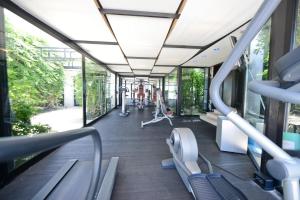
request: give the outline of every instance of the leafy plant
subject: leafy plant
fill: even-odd
[[[203,100],[204,92],[204,79],[205,79],[203,70],[195,69],[184,69],[183,72],[182,90],[183,102],[183,108],[191,108],[195,107],[197,110],[197,112],[202,112],[202,107],[201,105]]]
[[[15,30],[12,24],[11,24],[6,20],[5,24],[6,30],[6,44],[7,54],[9,95],[12,107],[13,118],[13,135],[21,135],[32,134],[49,131],[51,129],[46,125],[31,125],[30,118],[39,112],[43,109],[54,108],[61,102],[63,91],[63,84],[64,76],[62,63],[50,61],[44,59],[40,50],[38,47],[47,46],[47,43],[43,40],[37,37]]]
[[[87,59],[86,66],[86,88],[87,96],[86,94],[87,108],[87,120],[91,120],[104,114],[105,114],[106,110],[106,104],[107,104],[105,95],[107,91],[106,91],[107,73],[102,67],[97,65],[91,61]]]
[[[32,135],[36,134],[49,132],[51,129],[52,128],[47,125],[44,125],[40,124],[36,125],[32,125],[29,123],[25,123],[21,121],[17,121],[19,122],[14,123],[12,127],[13,135],[16,136]]]

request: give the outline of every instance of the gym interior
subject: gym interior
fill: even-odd
[[[299,0],[230,0],[226,1],[210,0],[56,0],[49,1],[29,0],[0,0],[0,199],[6,200],[43,199],[100,199],[104,200],[155,199],[167,200],[212,199],[273,199],[300,200],[299,182],[300,172],[300,9]]]

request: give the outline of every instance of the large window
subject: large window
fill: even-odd
[[[246,63],[246,76],[245,93],[244,115],[246,120],[247,120],[255,127],[263,133],[265,126],[264,120],[265,114],[265,98],[246,89],[249,82],[253,80],[263,80],[267,79],[268,73],[269,54],[270,34],[270,22],[268,22],[252,41],[245,55]],[[258,166],[260,166],[262,150],[253,140],[249,138],[249,145],[248,143],[249,150],[255,161]]]
[[[182,98],[181,115],[198,115],[204,111],[204,106],[203,108],[204,102],[205,80],[205,72],[204,68],[182,68]]]
[[[116,85],[115,80],[115,74],[108,71],[107,74],[107,78],[106,85],[107,83],[106,93],[107,97],[106,98],[107,107],[107,111],[109,111],[115,107],[115,83]]]
[[[106,99],[107,81],[107,72],[105,68],[86,58],[86,91],[86,112],[87,122],[89,122],[103,115],[107,112],[106,105],[107,97]]]
[[[287,114],[288,114],[286,122],[286,127],[284,132],[283,133],[283,140],[282,145],[284,149],[300,151],[300,105],[292,104],[288,104],[287,106],[288,110]],[[295,27],[295,37],[294,48],[298,47],[300,44],[300,3],[297,10],[296,26]]]
[[[167,77],[166,75],[165,82],[165,100],[168,107],[175,113],[176,113],[177,102],[178,92],[178,80],[177,69],[173,70]]]
[[[26,135],[31,135],[48,132],[57,132],[83,127],[82,90],[82,78],[81,55],[34,26],[5,9],[5,32],[9,97],[11,108],[11,115],[10,120],[12,127],[12,131],[11,135],[15,136]],[[16,159],[16,167],[25,160],[30,158]]]

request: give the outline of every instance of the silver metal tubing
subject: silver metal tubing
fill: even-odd
[[[246,134],[262,147],[262,148],[276,159],[288,160],[289,161],[294,162],[294,161],[290,155],[288,154],[269,139],[252,126],[252,125],[237,114],[233,112],[232,112],[227,115],[228,118]]]
[[[300,93],[296,91],[295,92],[291,91],[292,89],[296,89],[296,86],[295,86],[290,90],[288,89],[284,89],[277,87],[279,86],[279,82],[277,85],[275,81],[264,81],[254,80],[249,83],[248,87],[251,91],[261,95],[264,96],[281,101],[283,102],[296,104],[300,104]],[[298,85],[297,85],[298,87],[300,86]]]
[[[299,180],[298,178],[295,178],[291,179],[285,179],[281,182],[283,182],[283,187],[284,199],[287,200],[298,200],[300,199],[299,186]]]
[[[27,136],[5,137],[0,139],[0,162],[5,161],[12,160],[18,157],[25,156],[44,151],[60,146],[74,140],[87,136],[91,135],[94,142],[94,162],[93,171],[90,184],[89,190],[87,196],[88,200],[95,199],[97,192],[97,188],[98,188],[101,169],[102,151],[102,146],[101,139],[100,135],[96,129],[92,127],[85,128],[68,131],[56,133],[52,133],[42,134],[31,136]]]
[[[230,109],[222,100],[219,93],[220,87],[222,83],[234,67],[234,65],[239,59],[242,55],[245,50],[250,43],[270,17],[281,1],[282,0],[265,0],[256,14],[253,18],[247,29],[232,51],[227,60],[223,64],[212,81],[210,89],[210,93],[212,101],[215,107],[226,116],[240,128],[250,137],[256,141],[265,150],[271,155],[276,158],[287,160],[292,160],[292,158],[284,151],[253,127],[245,120],[238,115],[231,111]]]
[[[237,62],[253,39],[262,28],[267,21],[270,17],[281,1],[282,0],[265,0],[247,28],[247,29],[235,46],[228,58],[223,64],[212,81],[210,88],[210,93],[211,99],[215,107],[221,112],[226,115],[232,111],[230,109],[222,100],[219,93],[220,87],[222,83],[234,67],[235,63]]]

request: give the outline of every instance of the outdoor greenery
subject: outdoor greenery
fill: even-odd
[[[105,96],[106,92],[107,73],[105,69],[89,60],[87,60],[86,65],[86,90],[87,94],[86,98],[87,104],[87,118],[88,120],[92,120],[102,115],[106,112],[106,100]]]
[[[82,76],[81,74],[77,74],[74,79],[75,85],[74,83],[75,87],[74,85],[75,92],[74,90],[75,96],[75,101],[77,106],[82,106],[83,100],[83,85]]]
[[[195,114],[203,111],[202,106],[203,102],[205,78],[204,75],[204,70],[202,69],[184,68],[182,72],[183,77],[182,84],[182,92],[183,102],[182,100],[183,107],[183,111],[188,113],[189,114]],[[194,109],[196,110],[184,111],[188,109]]]
[[[259,76],[263,75],[262,76],[262,80],[267,80],[269,75],[268,71],[269,65],[270,45],[270,34],[271,24],[271,20],[269,20],[265,25],[258,35],[258,42],[257,47],[254,51],[259,54],[262,50],[263,52],[263,70],[262,74],[256,74]]]
[[[177,95],[178,90],[177,83],[178,79],[177,78],[177,70],[175,70],[169,74],[165,79],[165,102],[168,106],[168,108],[172,110],[172,112],[176,113]]]
[[[8,71],[9,87],[9,94],[12,112],[13,131],[13,135],[23,135],[40,133],[49,131],[50,127],[46,125],[31,125],[30,118],[36,114],[46,109],[54,108],[59,105],[62,100],[64,72],[63,71],[63,66],[60,62],[47,61],[43,59],[40,50],[36,47],[47,46],[47,43],[38,37],[24,33],[15,30],[12,24],[7,20],[5,24],[6,30],[6,42]]]

